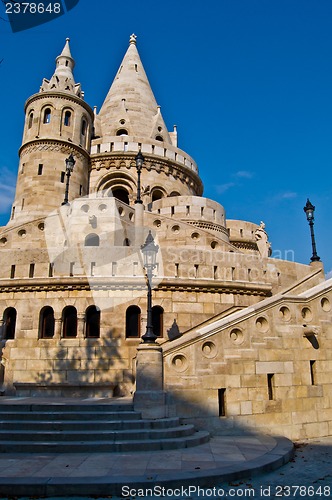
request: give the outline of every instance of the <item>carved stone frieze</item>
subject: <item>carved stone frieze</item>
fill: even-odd
[[[252,242],[246,241],[248,242],[240,241],[235,241],[231,240],[231,243],[237,248],[242,249],[258,251],[257,244]]]
[[[208,230],[216,231],[228,235],[227,229],[219,224],[213,223],[214,222],[202,221],[186,221],[188,220],[184,221],[196,227],[197,227]]]
[[[19,153],[21,157],[28,155],[36,151],[51,151],[61,152],[65,154],[69,154],[75,151],[75,156],[78,160],[89,159],[89,155],[79,148],[73,144],[65,143],[62,141],[43,139],[25,143],[20,149]]]

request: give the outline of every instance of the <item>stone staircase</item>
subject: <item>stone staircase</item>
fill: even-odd
[[[21,403],[17,402],[0,404],[0,453],[85,453],[149,451],[177,449],[195,446],[207,442],[209,438],[209,433],[204,431],[195,431],[194,426],[190,424],[181,424],[179,418],[175,417],[152,420],[142,419],[140,413],[135,412],[131,403],[93,403],[57,402],[53,401],[49,402]]]

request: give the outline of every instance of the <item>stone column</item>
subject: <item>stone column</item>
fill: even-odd
[[[135,243],[138,247],[144,243],[144,205],[141,203],[136,203],[135,206]]]
[[[136,203],[135,206],[135,226],[139,228],[143,228],[144,211],[144,207],[143,203]]]
[[[78,314],[77,317],[77,337],[80,338],[84,338],[85,320],[85,314]]]
[[[55,323],[54,338],[59,339],[61,338],[62,320],[62,318],[55,318]]]
[[[141,412],[143,418],[150,418],[154,419],[166,417],[165,393],[163,389],[163,364],[162,347],[157,344],[151,343],[139,344],[137,349],[136,368],[136,390],[134,396],[134,410]]]

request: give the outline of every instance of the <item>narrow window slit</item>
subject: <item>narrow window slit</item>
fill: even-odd
[[[226,414],[226,409],[225,398],[226,388],[221,388],[219,389],[218,390],[218,397],[219,417],[227,415]]]

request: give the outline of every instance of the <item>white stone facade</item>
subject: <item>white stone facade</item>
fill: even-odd
[[[271,258],[264,226],[244,221],[228,221],[223,206],[202,196],[203,188],[195,161],[177,146],[177,129],[168,132],[137,52],[135,37],[131,37],[129,48],[98,115],[85,103],[80,85],[75,83],[72,71],[74,64],[67,41],[52,78],[44,81],[39,92],[27,100],[25,125],[18,172],[16,195],[10,220],[1,230],[0,313],[2,320],[2,381],[4,394],[118,396],[135,390],[135,365],[138,345],[146,326],[146,281],[142,265],[141,247],[150,229],[159,248],[153,282],[153,321],[163,353],[165,385],[169,411],[221,433],[248,427],[299,438],[331,434],[332,408],[331,392],[332,386],[332,281],[325,281],[321,263],[306,265]],[[62,205],[67,180],[64,162],[72,154],[76,162],[69,183],[69,204]],[[141,204],[136,203],[138,180],[135,158],[140,150],[145,157],[141,175]]]

